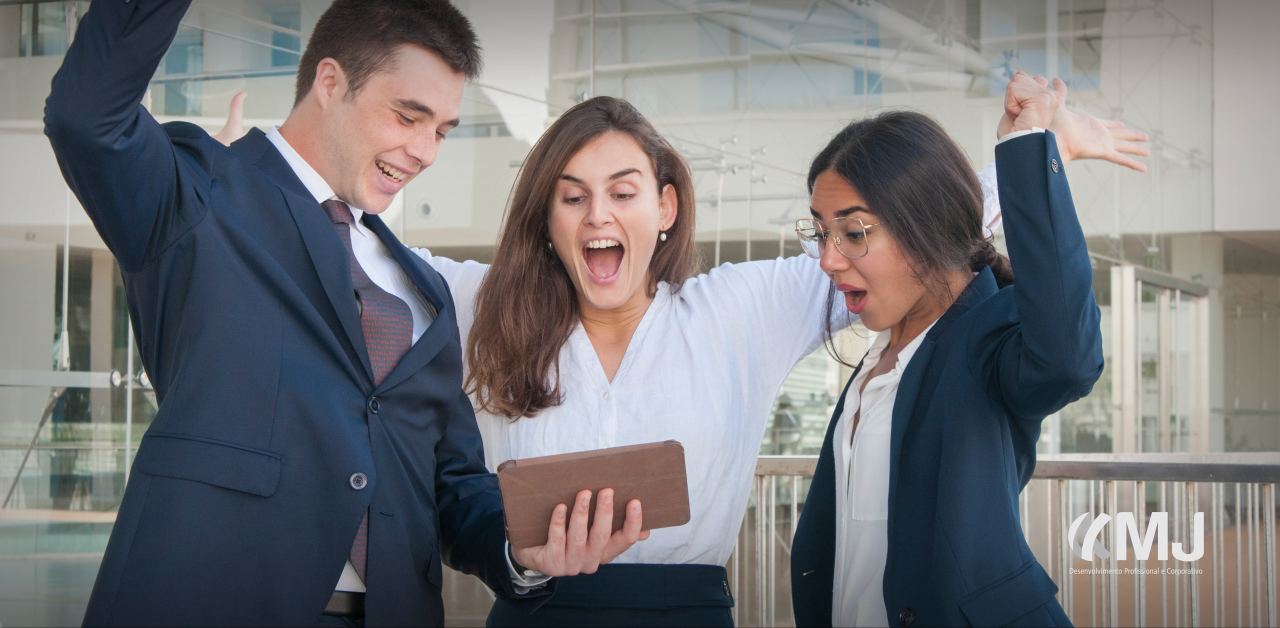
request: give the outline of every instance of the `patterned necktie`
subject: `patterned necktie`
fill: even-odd
[[[412,346],[413,319],[411,310],[404,301],[380,288],[367,275],[354,255],[351,238],[351,227],[354,217],[347,205],[337,199],[321,203],[344,243],[349,256],[351,278],[360,314],[361,327],[376,386],[380,384]],[[362,582],[366,580],[369,511],[366,511],[349,554],[350,559]]]

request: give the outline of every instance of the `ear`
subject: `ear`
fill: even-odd
[[[345,96],[347,88],[347,80],[344,71],[334,58],[325,58],[318,63],[315,77],[312,87],[312,95],[322,110],[327,110],[333,104],[340,101]]]
[[[678,195],[673,185],[668,184],[663,187],[660,200],[660,221],[661,231],[669,230],[674,224],[677,218],[678,212]]]

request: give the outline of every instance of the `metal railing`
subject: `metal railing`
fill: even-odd
[[[1278,626],[1275,483],[1280,482],[1280,454],[1235,454],[1077,454],[1040,456],[1033,479],[1020,496],[1020,515],[1024,534],[1037,559],[1059,586],[1058,601],[1077,626]],[[789,562],[792,537],[816,462],[816,456],[760,456],[745,521],[728,568],[736,599],[735,622],[744,626],[795,625],[791,609]],[[1149,560],[1141,560],[1130,542],[1127,560],[1120,561],[1116,550],[1125,531],[1115,519],[1120,512],[1132,512],[1144,538],[1151,525],[1151,513],[1167,512],[1168,540],[1191,552],[1199,544],[1205,552],[1199,560],[1185,564],[1169,553],[1167,561],[1157,560],[1159,539]],[[1088,522],[1105,514],[1113,521],[1096,536],[1107,557],[1089,562],[1077,556],[1089,525],[1078,525],[1074,552],[1068,533],[1076,519],[1089,512]],[[1196,512],[1203,512],[1203,540],[1192,539]]]

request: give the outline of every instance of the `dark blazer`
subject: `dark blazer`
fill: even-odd
[[[1092,268],[1052,133],[1015,138],[996,147],[1001,207],[1016,284],[999,291],[990,269],[984,268],[928,333],[901,377],[892,417],[887,558],[882,586],[890,626],[1070,625],[1054,596],[1058,589],[1033,556],[1020,529],[1018,495],[1032,475],[1042,419],[1089,392],[1103,369],[1099,316],[1092,289]],[[831,626],[832,618],[836,512],[833,431],[845,405],[843,395],[833,415],[795,537],[791,562],[793,599],[798,626]]]
[[[138,105],[190,2],[98,0],[85,15],[47,101],[45,124],[61,170],[121,267],[134,334],[160,408],[142,441],[85,616],[86,625],[251,624],[315,625],[334,589],[365,511],[369,514],[367,624],[442,624],[441,562],[479,577],[501,594],[513,595],[504,552],[503,524],[495,477],[484,466],[480,434],[462,385],[461,351],[453,301],[443,279],[402,245],[375,215],[364,218],[439,315],[384,381],[374,386],[349,273],[348,255],[331,222],[263,133],[255,130],[228,149],[189,123],[160,125]],[[367,487],[351,479],[356,473],[367,475]]]

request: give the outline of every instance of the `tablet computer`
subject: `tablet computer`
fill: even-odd
[[[513,548],[535,547],[546,543],[552,513],[559,503],[572,508],[577,494],[583,490],[592,490],[589,525],[594,521],[598,491],[607,488],[614,489],[613,531],[623,528],[626,505],[633,499],[639,499],[642,507],[642,529],[646,530],[683,525],[690,520],[688,489],[683,446],[677,441],[669,441],[507,461],[500,465],[497,472],[502,500],[508,540]]]

